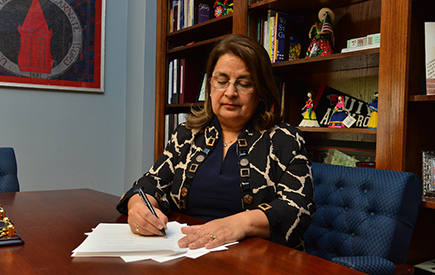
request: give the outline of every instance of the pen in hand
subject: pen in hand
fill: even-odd
[[[139,194],[143,201],[146,206],[147,206],[154,216],[158,218],[158,217],[152,205],[145,194],[141,188],[138,188],[136,192],[139,193]],[[164,228],[160,229],[160,230],[164,237],[166,237],[166,233]]]

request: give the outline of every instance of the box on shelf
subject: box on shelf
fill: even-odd
[[[380,33],[375,33],[377,34],[370,34],[364,37],[355,38],[347,40],[347,48],[342,49],[341,53],[348,52],[357,50],[361,50],[373,48],[380,47]]]

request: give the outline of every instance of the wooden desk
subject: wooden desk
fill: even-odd
[[[71,258],[71,251],[77,247],[85,238],[84,233],[89,231],[100,223],[126,222],[126,216],[120,215],[115,208],[119,197],[87,189],[76,190],[0,193],[0,202],[26,244],[0,248],[0,270],[2,274],[118,274],[145,274],[149,275],[182,274],[297,274],[364,274],[348,268],[289,248],[260,238],[253,238],[247,239],[234,246],[230,246],[228,251],[210,253],[194,260],[186,258],[178,259],[164,263],[158,263],[150,260],[128,263],[119,258]],[[194,224],[199,221],[187,216],[174,213],[168,217],[172,220]]]

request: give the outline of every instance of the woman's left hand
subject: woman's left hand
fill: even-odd
[[[260,210],[254,210],[236,214],[231,216],[211,221],[201,225],[185,227],[181,229],[181,232],[188,235],[179,240],[179,248],[186,248],[195,249],[203,247],[210,249],[229,243],[241,240],[249,236],[257,236],[265,238],[269,238],[270,234],[268,219],[264,213]]]

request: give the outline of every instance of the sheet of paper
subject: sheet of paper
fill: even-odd
[[[178,240],[184,236],[180,229],[187,225],[176,222],[170,222],[167,224],[168,228],[166,231],[168,237],[148,236],[140,236],[132,233],[128,224],[116,223],[101,223],[89,233],[84,234],[88,236],[73,252],[72,257],[120,257],[126,262],[131,262],[151,259],[161,263],[183,257],[195,259],[210,252],[228,250],[227,246],[238,243],[238,242],[228,244],[212,249],[199,248],[194,250],[186,249],[182,249],[178,247]]]
[[[120,257],[126,262],[131,262],[151,259],[160,263],[161,263],[176,259],[183,257],[192,258],[190,259],[195,259],[204,255],[210,252],[228,250],[228,248],[227,247],[238,243],[239,242],[235,242],[227,244],[211,249],[201,248],[193,250],[189,249],[184,253],[179,254],[175,255],[163,256],[155,256],[149,257],[143,256],[137,255],[139,256],[130,255]]]
[[[138,255],[148,256],[165,255],[169,255],[178,254],[186,251],[188,249],[182,249],[178,247],[178,240],[184,236],[181,232],[182,225],[177,222],[168,222],[167,237],[146,237],[138,235],[132,233],[128,224],[124,223],[116,223],[108,224],[102,223],[97,226],[92,232],[73,252],[73,257],[105,256]]]

